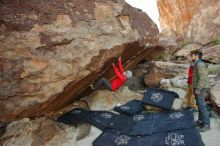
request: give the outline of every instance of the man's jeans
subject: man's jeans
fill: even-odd
[[[196,103],[198,107],[199,112],[198,119],[199,120],[203,122],[205,126],[206,125],[210,125],[209,113],[208,112],[206,107],[205,96],[207,89],[200,89],[200,93],[199,95],[195,94]],[[196,88],[195,90],[194,88],[194,94],[195,92]]]

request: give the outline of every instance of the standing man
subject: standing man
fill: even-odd
[[[209,114],[206,107],[205,98],[206,91],[210,88],[208,74],[208,68],[206,64],[201,60],[203,55],[202,52],[198,51],[193,51],[191,52],[192,56],[192,60],[195,60],[195,67],[193,71],[193,75],[192,77],[194,94],[195,94],[196,103],[198,107],[199,112],[198,119],[196,122],[197,127],[200,132],[202,132],[206,131],[210,129],[210,123]]]

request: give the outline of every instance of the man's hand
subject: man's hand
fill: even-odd
[[[121,60],[121,56],[117,59],[120,60]]]
[[[198,95],[200,94],[200,89],[196,88],[198,89],[195,89],[195,94]]]
[[[114,62],[113,64],[112,62],[112,66],[115,66]]]

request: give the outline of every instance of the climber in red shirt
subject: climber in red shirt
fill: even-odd
[[[122,62],[120,56],[118,60],[118,65],[119,69],[118,70],[114,63],[112,64],[113,68],[113,70],[115,73],[117,77],[111,81],[111,84],[106,78],[102,78],[97,81],[94,85],[94,87],[91,83],[90,87],[95,90],[96,88],[97,90],[100,86],[104,85],[103,86],[110,91],[114,91],[120,87],[126,80],[131,78],[132,76],[132,72],[129,70],[125,72],[124,71],[123,67],[122,66]]]

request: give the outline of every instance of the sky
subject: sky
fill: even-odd
[[[142,11],[146,12],[151,19],[157,24],[158,28],[160,28],[159,19],[159,14],[157,6],[157,0],[124,0],[128,3],[134,7],[141,9],[142,9]]]

